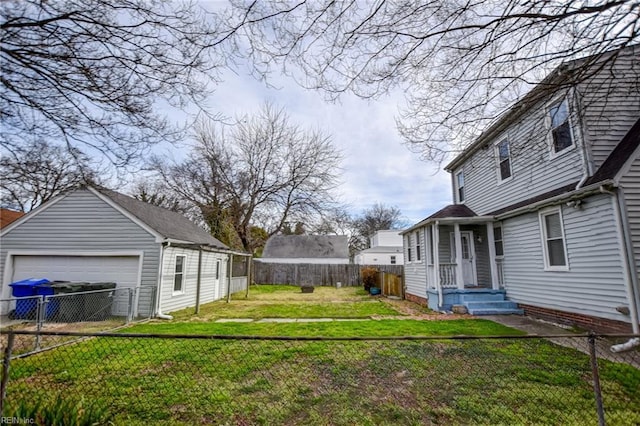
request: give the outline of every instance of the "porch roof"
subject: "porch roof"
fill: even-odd
[[[494,216],[477,216],[470,208],[463,204],[453,204],[445,207],[400,233],[403,235],[417,229],[436,222],[443,224],[452,224],[456,223],[461,224],[470,224],[490,222],[494,220]]]

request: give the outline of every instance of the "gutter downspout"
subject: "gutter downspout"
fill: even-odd
[[[583,175],[581,179],[576,186],[575,189],[576,190],[580,189],[584,184],[592,173],[590,163],[587,159],[588,152],[587,152],[584,128],[584,123],[581,112],[582,110],[582,106],[580,102],[580,98],[578,95],[578,91],[575,87],[572,91],[574,101],[575,109],[578,113],[578,119],[580,132],[581,152],[583,171]]]
[[[157,300],[156,305],[156,313],[155,317],[161,319],[168,320],[172,320],[173,318],[172,316],[164,314],[161,311],[162,286],[162,276],[165,250],[165,244],[161,245],[161,250],[159,266],[158,281],[158,293],[156,297]],[[170,247],[171,243],[168,240],[166,247]]]
[[[227,299],[227,303],[230,303],[231,299],[231,291],[232,277],[233,259],[233,255],[231,254],[229,255],[228,266],[228,280]]]
[[[200,310],[201,283],[202,265],[202,259],[203,251],[201,246],[198,251],[198,263],[197,276],[196,299],[195,314],[199,314]]]
[[[632,329],[634,334],[640,334],[638,311],[632,276],[632,271],[629,259],[628,243],[624,229],[624,219],[620,205],[620,198],[618,192],[613,192],[601,187],[600,189],[602,193],[611,195],[615,215],[616,229],[622,240],[620,243],[622,251],[624,255],[623,264],[623,269],[625,277],[625,282],[629,299],[631,321]],[[632,349],[640,344],[640,338],[633,338],[625,343],[611,346],[610,350],[613,352],[619,352]]]

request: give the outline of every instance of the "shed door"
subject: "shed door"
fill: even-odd
[[[20,255],[14,257],[12,282],[30,278],[46,278],[52,281],[112,282],[116,283],[118,288],[135,288],[139,281],[139,256],[40,256]],[[126,315],[128,306],[128,293],[120,290],[116,295],[112,310],[113,315]]]

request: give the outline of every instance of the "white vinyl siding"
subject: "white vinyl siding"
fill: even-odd
[[[633,254],[633,258],[635,262],[635,271],[640,277],[640,158],[635,158],[629,169],[620,181],[623,188],[622,193],[624,196],[624,204],[626,208],[626,213]]]
[[[581,103],[583,110],[582,118],[584,136],[590,149],[590,155],[593,165],[593,171],[597,170],[602,164],[638,118],[638,111],[640,111],[640,81],[638,77],[638,68],[640,64],[640,46],[636,46],[619,54],[616,59],[615,66],[608,65],[599,73],[578,85],[578,92],[582,97]],[[613,85],[611,75],[615,76]]]
[[[530,213],[503,221],[504,250],[506,254],[503,265],[506,289],[510,299],[516,302],[541,307],[628,322],[629,318],[616,311],[616,307],[627,304],[626,290],[619,244],[610,197],[606,195],[599,195],[584,199],[581,209],[569,208],[563,209],[563,220],[570,271],[544,271],[543,249],[538,213]]]
[[[59,255],[81,251],[85,254],[108,252],[134,251],[143,253],[140,268],[140,283],[142,290],[138,301],[140,314],[146,314],[153,305],[153,290],[157,285],[157,276],[159,264],[160,245],[155,241],[155,237],[136,224],[88,190],[78,190],[70,193],[40,212],[4,234],[0,248],[0,276],[2,280],[2,297],[9,297],[10,289],[7,284],[16,280],[12,273],[5,274],[8,251],[25,250],[42,250]]]
[[[511,177],[505,181],[499,181],[499,174],[491,171],[496,169],[496,158],[494,149],[478,149],[456,172],[464,172],[464,204],[479,215],[484,215],[566,185],[578,182],[582,178],[583,162],[579,149],[572,149],[562,155],[550,159],[548,141],[545,126],[545,111],[544,104],[540,103],[493,140],[495,142],[504,140],[508,130],[510,157]]]
[[[568,270],[567,255],[562,217],[562,210],[559,208],[552,208],[539,213],[541,233],[543,242],[543,250],[545,266],[545,270]]]
[[[181,309],[195,306],[196,300],[198,280],[198,262],[199,254],[197,250],[175,247],[165,247],[164,260],[162,271],[162,296],[161,305],[163,313],[167,313]],[[213,252],[203,251],[202,254],[200,304],[208,303],[225,297],[227,292],[227,255]],[[182,292],[175,292],[176,263],[175,259],[183,257],[185,261],[182,273]]]
[[[409,262],[408,259],[405,263],[404,274],[404,278],[406,290],[406,293],[414,295],[422,298],[426,298],[426,286],[427,280],[426,275],[425,262]],[[415,232],[410,233],[405,235],[405,252],[407,256],[415,237]],[[424,234],[424,229],[419,230],[423,236]],[[410,237],[414,235],[414,239]]]

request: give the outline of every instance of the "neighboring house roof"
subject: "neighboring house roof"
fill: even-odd
[[[15,211],[7,209],[2,208],[0,211],[0,228],[3,228],[21,217],[26,214],[23,212]]]
[[[189,243],[207,245],[217,248],[224,249],[229,248],[224,244],[181,214],[164,208],[147,203],[114,191],[101,188],[99,189],[95,188],[96,191],[104,195],[154,230],[163,237]]]
[[[322,235],[323,236],[312,235],[277,235],[269,238],[263,251],[263,258],[349,258],[348,241],[348,236]]]

